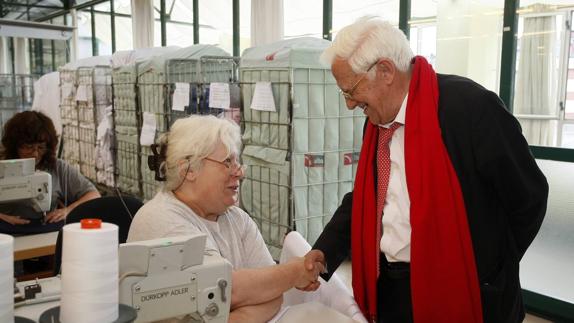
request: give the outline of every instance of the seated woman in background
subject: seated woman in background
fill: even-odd
[[[41,170],[50,173],[52,178],[52,191],[51,208],[44,219],[44,213],[35,211],[32,206],[18,202],[0,203],[0,233],[17,234],[27,234],[56,231],[64,225],[67,214],[78,205],[86,201],[100,196],[94,185],[76,170],[64,161],[56,158],[56,148],[58,140],[53,123],[50,118],[39,112],[27,111],[16,114],[5,124],[1,141],[2,145],[0,153],[0,159],[12,159],[35,158],[36,170]]]
[[[175,121],[169,134],[160,139],[159,152],[149,165],[166,180],[164,187],[138,211],[131,225],[127,242],[202,233],[207,235],[206,250],[215,251],[230,262],[233,268],[232,281],[230,322],[265,322],[274,316],[281,306],[283,293],[293,287],[315,290],[319,285],[317,279],[319,271],[323,269],[320,263],[313,264],[312,268],[305,268],[303,258],[297,258],[290,262],[279,265],[275,264],[254,221],[242,210],[236,206],[240,178],[244,177],[244,169],[238,160],[241,138],[239,126],[227,119],[219,119],[213,116],[192,116]]]

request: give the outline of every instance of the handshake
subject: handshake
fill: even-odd
[[[294,286],[298,289],[304,291],[315,291],[320,287],[319,274],[327,273],[325,259],[323,253],[319,250],[311,250],[303,257],[294,258],[288,262],[289,265],[294,267],[294,271],[299,273],[295,279]]]

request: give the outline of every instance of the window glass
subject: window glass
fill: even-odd
[[[43,39],[42,42],[43,68],[43,73],[48,73],[54,71],[53,67],[52,62],[53,64],[52,47],[52,41],[47,39]]]
[[[574,90],[571,85],[574,80],[574,64],[570,64],[572,43],[570,30],[566,28],[571,17],[571,12],[551,3],[525,1],[518,11],[518,24],[515,81],[513,108],[513,113],[520,120],[524,135],[530,145],[568,147],[574,139],[570,125],[574,123],[574,108],[568,98],[574,98]]]
[[[294,0],[290,0],[288,1],[284,1],[284,38],[292,38],[308,36],[313,37],[322,38],[322,26],[323,10],[322,1]]]
[[[111,31],[110,14],[101,14],[95,13],[95,22],[96,28],[95,33],[96,37],[96,41],[98,49],[98,55],[112,55],[112,38]]]
[[[449,0],[440,0],[433,2],[422,0],[413,0],[410,23],[411,46],[415,54],[425,56],[434,66],[436,71],[440,73],[455,74],[471,78],[488,89],[498,93],[500,69],[500,57],[502,45],[502,31],[504,0],[463,1],[454,3]]]
[[[436,38],[436,24],[432,23],[418,23],[411,25],[410,32],[410,42],[411,48],[416,55],[420,55],[425,57],[430,64],[436,69],[436,45],[437,47]]]
[[[332,37],[333,40],[338,30],[354,22],[359,18],[367,15],[371,15],[375,14],[386,20],[393,25],[398,26],[400,0],[383,1],[361,0],[348,1],[346,0],[333,0],[333,14]],[[321,6],[318,10],[322,10]]]
[[[114,0],[114,9],[115,13],[126,14],[131,15],[131,1],[129,0]]]
[[[569,41],[567,41],[568,51],[568,55],[567,60],[568,64],[566,82],[567,82],[566,86],[565,113],[565,119],[574,121],[574,33],[570,30],[568,35]],[[570,16],[570,24],[574,19],[574,12],[572,12]]]
[[[104,2],[100,3],[94,6],[94,9],[98,11],[105,12],[110,12],[110,8],[111,8],[109,0]]]
[[[68,62],[69,53],[68,42],[63,40],[56,40],[55,42],[54,40],[55,58],[55,63],[56,69],[64,65]]]
[[[174,46],[185,47],[193,45],[193,25],[190,23],[166,22],[167,46]]]
[[[92,39],[91,20],[91,16],[89,11],[77,11],[78,35],[78,58],[84,58],[93,56],[92,51]]]
[[[132,23],[131,17],[123,17],[115,16],[115,24],[116,46],[116,51],[123,50],[129,50],[133,49]]]
[[[199,1],[200,38],[199,39],[201,44],[208,44],[217,45],[228,52],[230,55],[233,51],[232,44],[232,0],[212,0],[208,1]]]
[[[160,4],[160,0],[154,0],[154,46],[157,47],[161,47],[161,34],[160,11],[161,7]]]
[[[172,0],[174,1],[166,1],[166,11],[169,18],[166,22],[166,26],[167,46],[176,46],[185,47],[193,45],[193,1]]]

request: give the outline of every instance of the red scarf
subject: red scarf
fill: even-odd
[[[471,238],[469,231],[465,207],[459,182],[442,139],[438,116],[438,85],[435,72],[423,57],[417,56],[414,64],[407,105],[405,128],[405,164],[410,201],[411,245],[411,282],[413,314],[415,323],[428,322],[455,322],[478,323],[483,321],[480,293]],[[354,187],[352,217],[353,290],[355,298],[368,320],[376,320],[377,310],[377,284],[380,244],[376,228],[382,224],[377,222],[376,209],[375,177],[373,167],[377,143],[377,127],[369,122],[364,137]]]

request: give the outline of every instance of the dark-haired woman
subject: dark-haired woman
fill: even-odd
[[[50,210],[44,219],[44,213],[35,211],[31,206],[21,203],[0,203],[0,233],[17,234],[27,234],[45,232],[58,230],[65,222],[66,215],[77,205],[100,196],[94,185],[76,170],[64,161],[56,158],[56,148],[58,140],[53,123],[50,118],[40,112],[26,111],[14,115],[4,126],[0,150],[0,159],[12,159],[35,158],[36,169],[50,173],[52,177],[52,197]]]

